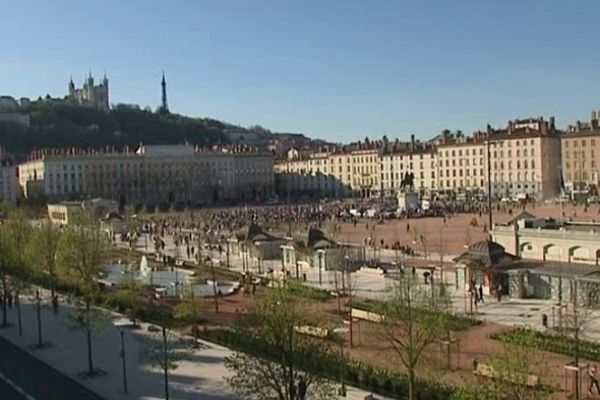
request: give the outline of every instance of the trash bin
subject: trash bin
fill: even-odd
[[[543,313],[545,314],[542,314],[542,324],[544,328],[548,328],[548,318],[547,314]]]

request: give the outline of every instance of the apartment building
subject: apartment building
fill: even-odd
[[[325,147],[318,152],[303,154],[294,149],[289,150],[287,159],[277,161],[274,165],[278,193],[283,197],[289,196],[294,197],[302,196],[319,197],[340,197],[357,196],[367,198],[380,196],[386,193],[382,170],[383,166],[383,160],[381,156],[390,145],[385,139],[380,141],[371,142],[367,140],[349,145],[329,148]]]
[[[441,192],[462,192],[476,194],[487,193],[487,159],[485,143],[483,139],[485,135],[480,132],[476,132],[470,137],[466,137],[459,132],[452,134],[448,131],[443,131],[438,143],[437,150],[438,190]]]
[[[124,203],[157,205],[163,203],[178,204],[204,204],[216,202],[263,199],[273,195],[274,189],[272,158],[270,154],[258,152],[245,147],[204,150],[188,145],[141,145],[136,152],[109,152],[66,150],[35,151],[30,160],[18,166],[19,185],[24,196],[30,197],[37,193],[55,201],[102,197]]]
[[[599,178],[599,162],[598,157],[600,157],[600,130],[598,120],[600,112],[592,111],[589,123],[578,121],[574,126],[570,126],[567,130],[561,137],[561,146],[562,176],[564,180],[565,188],[570,193],[586,192],[593,187],[598,188]]]
[[[367,198],[380,196],[384,193],[381,178],[381,147],[376,144],[366,144],[350,152],[350,160],[353,172],[352,179],[352,187],[354,191],[358,193],[360,197]]]
[[[16,168],[11,161],[7,159],[2,159],[4,160],[0,160],[0,202],[7,202],[15,204],[17,201],[17,196],[18,188],[17,183]]]
[[[351,183],[354,175],[351,171],[352,159],[346,154],[323,151],[302,156],[296,149],[290,149],[287,159],[274,164],[274,171],[276,175],[276,185],[280,196],[297,198],[302,196],[315,197],[344,197],[353,195]]]
[[[404,183],[408,183],[407,177],[410,177],[414,190],[424,193],[437,190],[437,174],[436,149],[431,144],[423,143],[416,144],[413,134],[410,143],[406,146],[397,146],[393,145],[386,150],[381,156],[382,164],[381,178],[384,196],[393,196],[396,192]]]
[[[488,132],[476,132],[468,138],[461,135],[444,136],[437,148],[439,171],[439,191],[464,191],[488,193],[488,151],[489,149],[491,190],[493,199],[514,198],[518,195],[525,195],[538,200],[551,198],[560,193],[560,173],[558,161],[561,157],[560,148],[560,132],[556,130],[553,116],[547,121],[540,117],[509,121],[506,128],[495,130],[488,128]]]
[[[487,194],[490,181],[492,196],[495,200],[526,195],[537,200],[552,198],[560,193],[560,177],[561,137],[552,117],[548,120],[540,117],[509,121],[505,128],[472,133],[469,137],[459,131],[452,133],[446,130],[428,142],[418,142],[412,135],[410,142],[389,142],[384,136],[383,140],[371,142],[367,141],[307,154],[300,154],[293,149],[286,160],[276,162],[274,166],[278,181],[278,192],[314,196],[339,197],[351,194],[365,198],[393,195],[401,186],[407,175],[411,177],[414,190],[424,193],[463,193],[477,196]],[[589,168],[586,176],[591,177],[595,170],[590,160],[589,164],[579,164],[579,168]],[[594,158],[596,150],[591,151],[591,141],[587,158]],[[488,180],[488,159],[490,176]],[[592,135],[588,132],[580,135]]]
[[[514,197],[518,194],[526,194],[538,200],[547,199],[557,196],[560,192],[560,133],[555,127],[554,116],[547,121],[540,117],[510,121],[506,129],[493,131],[490,142],[492,185],[492,195],[497,198],[506,197]]]

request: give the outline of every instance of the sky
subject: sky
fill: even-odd
[[[0,0],[0,94],[18,97],[65,96],[70,75],[79,87],[90,70],[98,79],[106,72],[110,81],[111,103],[134,103],[155,108],[160,104],[160,80],[163,69],[167,77],[169,107],[173,112],[198,117],[209,117],[245,126],[258,124],[277,132],[297,132],[337,142],[385,136],[406,139],[413,133],[419,138],[430,138],[445,128],[469,133],[490,124],[497,127],[505,125],[507,120],[521,117],[554,115],[561,128],[579,119],[588,120],[591,110],[600,108],[600,1],[594,0],[411,0],[85,0]]]

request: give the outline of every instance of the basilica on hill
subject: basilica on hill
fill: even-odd
[[[103,111],[109,111],[109,82],[105,74],[102,82],[97,85],[94,84],[94,79],[91,72],[81,88],[76,88],[71,77],[68,87],[68,93],[67,100],[74,104],[96,108]]]

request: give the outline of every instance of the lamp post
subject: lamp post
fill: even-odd
[[[114,322],[114,326],[118,329],[120,336],[121,345],[120,356],[122,360],[122,368],[123,388],[124,394],[128,394],[127,374],[126,363],[125,343],[124,336],[124,328],[129,325],[129,321],[125,321],[120,321]]]
[[[322,268],[323,252],[319,251],[318,256],[319,261],[318,270],[319,286],[322,286]]]

